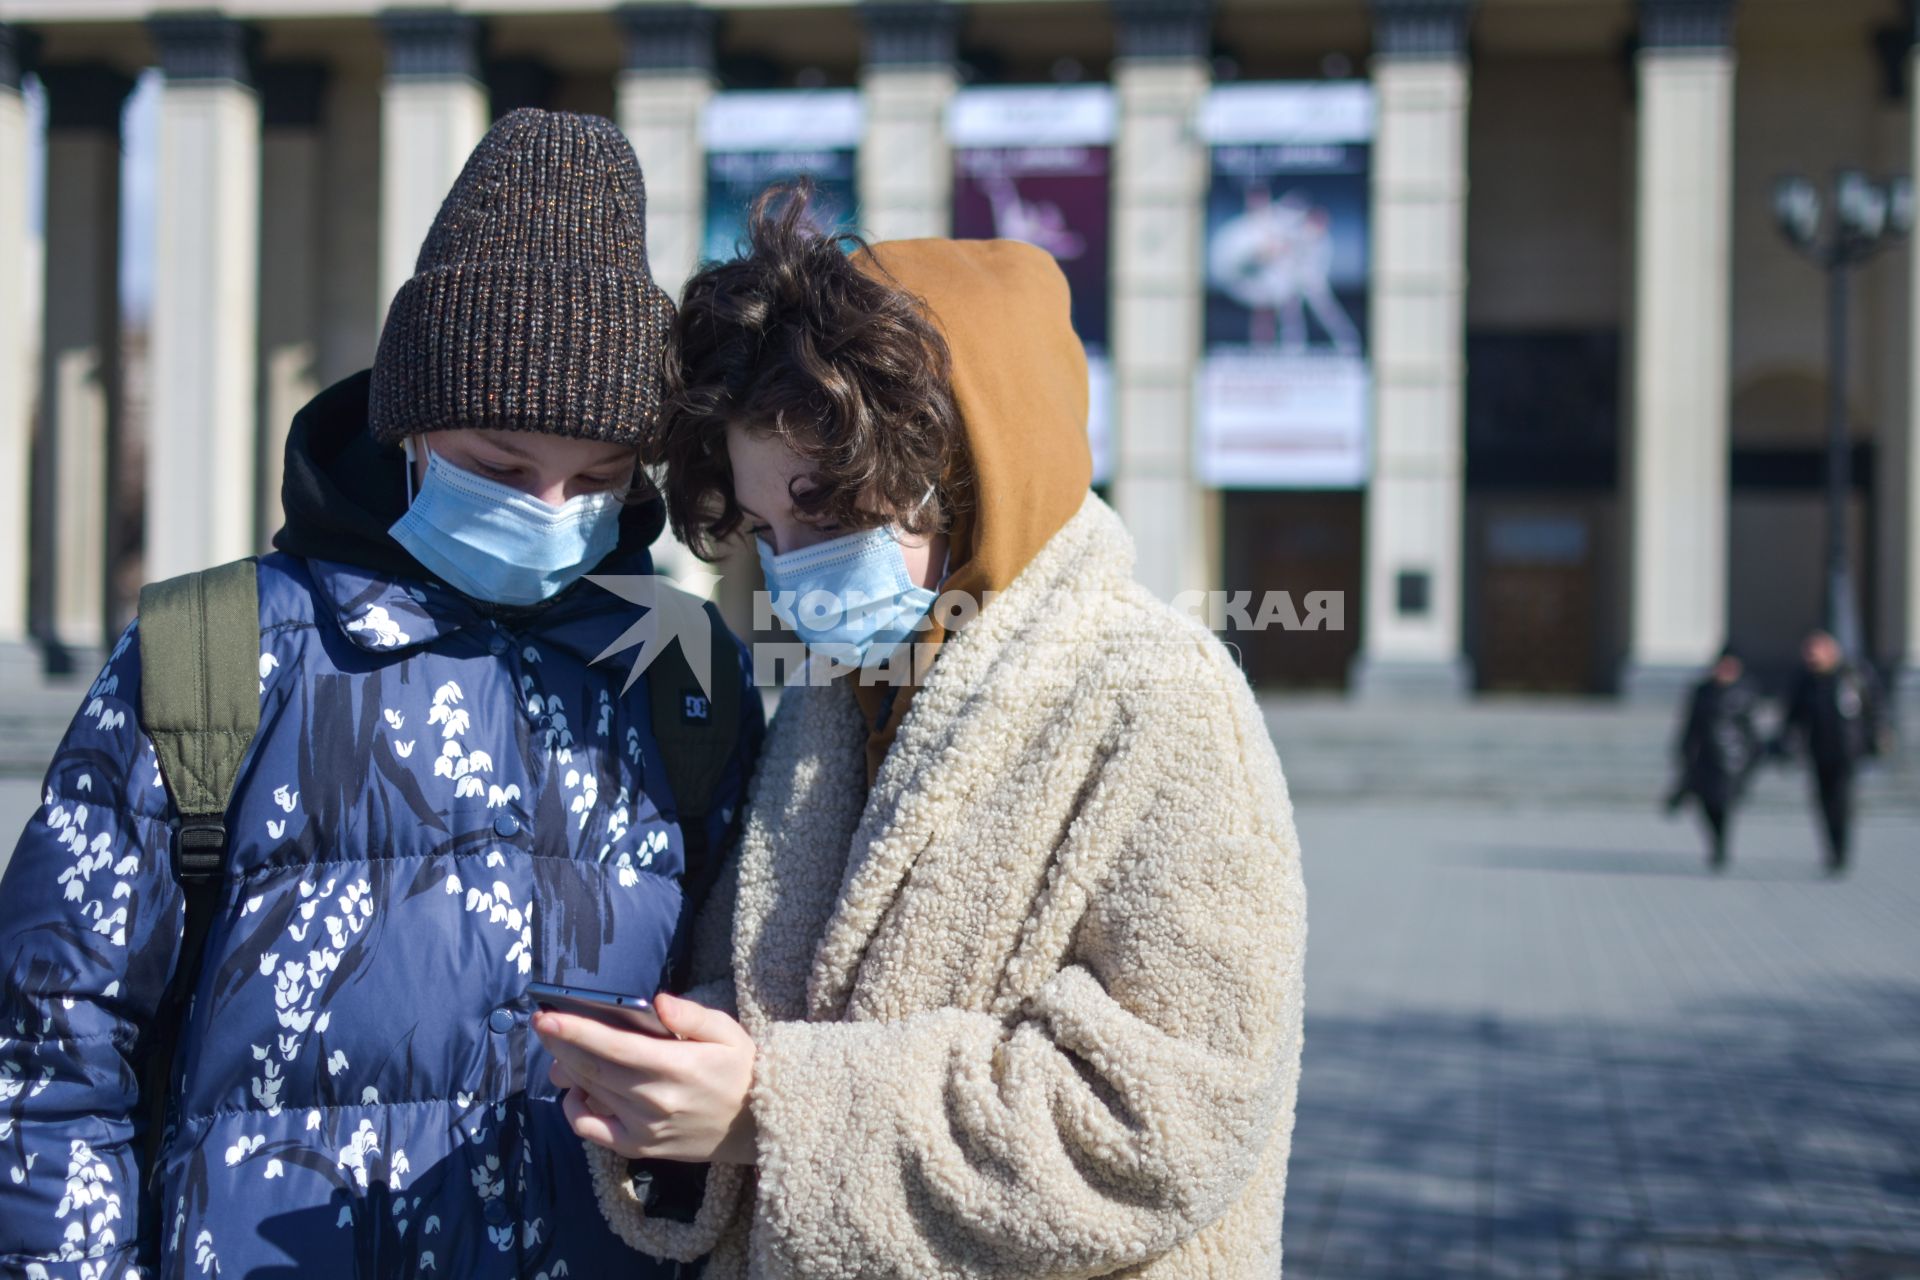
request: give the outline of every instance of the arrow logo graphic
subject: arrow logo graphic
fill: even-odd
[[[666,648],[677,639],[686,661],[703,694],[711,696],[712,665],[711,618],[704,606],[705,598],[694,591],[710,592],[720,578],[695,571],[682,575],[695,590],[691,591],[665,575],[587,575],[587,580],[647,611],[593,660],[596,664],[619,652],[639,646],[622,692],[623,696]]]

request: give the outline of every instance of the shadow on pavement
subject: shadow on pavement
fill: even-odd
[[[1910,1280],[1920,1269],[1920,986],[1847,988],[1823,1004],[1729,1000],[1695,1008],[1674,1025],[1627,1025],[1596,1020],[1529,1022],[1405,1011],[1374,1018],[1310,1018],[1287,1207],[1286,1275],[1292,1280],[1548,1277],[1741,1277],[1750,1280]]]

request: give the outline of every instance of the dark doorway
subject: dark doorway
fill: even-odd
[[[1474,332],[1468,335],[1467,452],[1466,645],[1482,690],[1580,693],[1606,689],[1615,657],[1614,512],[1618,465],[1620,342],[1613,330]]]
[[[1260,687],[1343,690],[1361,636],[1362,618],[1364,495],[1357,491],[1230,491],[1223,494],[1224,584],[1229,594],[1250,592],[1248,610],[1257,617],[1265,592],[1287,591],[1294,611],[1304,616],[1309,592],[1341,592],[1340,627],[1292,630],[1270,625],[1255,631],[1226,631],[1221,638],[1238,649],[1249,680]]]

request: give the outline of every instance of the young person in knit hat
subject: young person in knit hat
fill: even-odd
[[[499,122],[471,156],[390,311],[374,367],[321,393],[293,422],[285,461],[285,526],[256,567],[260,645],[240,631],[245,699],[258,687],[259,719],[224,811],[225,862],[203,948],[190,947],[192,898],[178,880],[179,778],[143,694],[143,636],[159,616],[128,628],[71,727],[0,887],[0,1167],[0,1272],[61,1280],[141,1274],[506,1277],[630,1275],[638,1260],[600,1214],[584,1154],[559,1104],[525,990],[534,979],[652,995],[681,960],[684,918],[734,815],[762,725],[733,641],[699,710],[733,706],[705,794],[683,792],[645,682],[624,693],[630,661],[595,662],[641,614],[584,574],[647,574],[663,506],[635,495],[635,446],[661,406],[662,348],[674,310],[647,270],[642,173],[616,127],[593,117],[518,111]],[[180,1032],[165,1089],[144,1089],[142,1067],[172,1026]]]

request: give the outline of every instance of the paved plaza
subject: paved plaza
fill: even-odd
[[[1709,876],[1693,821],[1656,813],[1669,716],[1607,707],[1497,707],[1413,715],[1307,702],[1274,704],[1270,719],[1294,784],[1310,897],[1307,1044],[1285,1227],[1288,1280],[1495,1280],[1560,1277],[1588,1280],[1920,1280],[1920,788],[1911,763],[1880,771],[1865,788],[1855,873],[1838,882],[1822,878],[1801,776],[1770,772],[1736,830],[1732,869]],[[33,806],[38,764],[80,694],[77,687],[9,698],[0,718],[0,861]]]
[[[1309,889],[1308,1032],[1285,1231],[1289,1280],[1549,1277],[1886,1280],[1920,1276],[1920,820],[1868,818],[1860,834],[1856,874],[1836,883],[1819,876],[1810,820],[1792,812],[1756,815],[1737,830],[1733,868],[1720,878],[1706,873],[1691,824],[1639,813],[1301,802],[1299,814]]]

